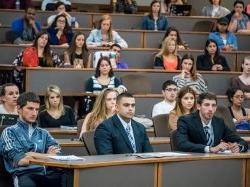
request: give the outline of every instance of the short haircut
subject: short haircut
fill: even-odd
[[[29,9],[32,9],[36,11],[35,7],[30,6],[26,8],[25,9],[25,13],[27,13]]]
[[[204,92],[206,93],[202,93],[198,96],[197,101],[197,102],[200,106],[205,99],[210,100],[215,100],[217,105],[217,98],[215,94],[210,92]]]
[[[165,81],[162,85],[162,90],[165,90],[168,86],[173,85],[177,87],[177,85],[175,81],[171,80],[169,80]]]
[[[18,98],[17,101],[17,105],[21,108],[22,108],[27,105],[27,102],[31,102],[38,103],[40,104],[40,100],[39,98],[35,93],[31,92],[26,92],[22,93]]]
[[[242,4],[244,9],[244,5],[245,6],[243,1],[239,0],[237,0],[235,1],[233,6],[235,7],[237,3],[238,4]]]
[[[127,98],[133,98],[135,97],[131,94],[127,92],[123,92],[125,93],[122,93],[118,95],[116,101],[117,99],[117,103],[119,103],[121,99],[126,97]]]
[[[250,61],[250,56],[245,56],[243,61],[243,65],[245,61]]]
[[[113,47],[117,47],[121,49],[123,48],[117,43],[115,43],[111,45],[110,48],[111,50]]]
[[[57,10],[59,6],[64,5],[65,9],[66,8],[64,3],[60,1],[58,1],[55,5],[55,10]]]
[[[5,88],[11,86],[16,86],[17,88],[17,85],[13,83],[5,83],[7,84],[3,84],[1,88],[0,95],[0,96],[4,96],[6,93],[6,92]]]

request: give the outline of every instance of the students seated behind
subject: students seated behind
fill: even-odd
[[[152,118],[158,115],[165,114],[169,114],[170,111],[174,109],[176,102],[177,90],[177,86],[175,82],[171,80],[167,80],[167,81],[163,83],[162,88],[162,94],[164,98],[164,100],[158,103],[153,106],[152,114]]]
[[[222,6],[221,7],[222,0],[209,0],[210,4],[203,7],[202,10],[202,16],[219,17],[223,17],[230,13],[230,11],[226,8]]]
[[[17,100],[19,96],[19,89],[15,84],[11,83],[7,83],[2,85],[1,92],[0,92],[2,104],[0,104],[0,114],[13,114],[17,115]]]
[[[196,109],[196,99],[195,94],[196,94],[193,89],[187,86],[188,87],[185,87],[181,88],[177,94],[176,103],[175,107],[169,114],[168,128],[172,130],[176,130],[177,128],[177,122],[180,116],[186,115],[191,113],[195,111]]]
[[[120,93],[127,91],[126,87],[122,85],[122,84],[119,79],[115,77],[112,69],[110,61],[108,57],[101,57],[98,62],[97,65],[95,72],[95,75],[90,78],[87,82],[86,87],[86,92],[97,94],[99,94],[103,89],[108,88],[114,88]]]
[[[110,16],[108,15],[103,15],[99,22],[97,29],[92,30],[88,37],[86,42],[88,47],[99,47],[104,46],[109,47],[115,43],[119,44],[122,48],[127,48],[128,46],[127,42],[115,31],[112,28],[112,21]]]
[[[190,152],[211,153],[217,153],[221,151],[229,150],[234,153],[241,152],[246,152],[248,149],[248,144],[234,132],[228,128],[222,119],[214,116],[217,106],[217,100],[216,95],[209,93],[203,93],[198,96],[197,107],[198,111],[194,113],[180,117],[178,121],[177,128],[177,149],[180,151]]]
[[[199,74],[196,70],[196,64],[195,64],[193,56],[189,54],[185,54],[182,58],[179,70],[180,69],[182,70],[180,74],[173,77],[173,81],[176,82],[177,86],[179,89],[185,86],[189,86],[190,87],[194,90],[196,94],[199,94],[203,92],[207,92],[207,87],[206,83],[201,74]]]
[[[167,15],[171,15],[171,5],[182,5],[188,2],[186,1],[188,0],[164,0],[160,1],[162,2],[162,7],[161,12],[166,14]]]
[[[237,40],[236,35],[235,37],[234,33],[228,31],[227,28],[228,30],[229,21],[226,17],[222,17],[217,20],[216,29],[216,31],[210,33],[208,38],[213,40],[216,41],[217,44],[219,49],[225,51],[229,51],[236,50],[238,49]]]
[[[220,51],[217,45],[216,41],[212,40],[213,39],[208,39],[206,42],[204,52],[204,54],[202,55],[197,56],[197,62],[196,60],[197,70],[208,71],[230,71],[230,69],[224,56],[220,55]]]
[[[55,8],[52,10],[55,11],[56,15],[52,15],[49,17],[48,17],[47,21],[47,25],[49,26],[54,22],[55,18],[59,15],[64,15],[67,19],[68,25],[73,27],[75,28],[79,28],[79,24],[76,20],[76,18],[71,16],[67,11],[66,13],[66,6],[63,1],[59,1],[55,4]]]
[[[167,37],[169,37],[176,41],[178,50],[187,49],[188,49],[188,44],[182,41],[182,40],[179,33],[178,29],[177,29],[174,27],[168,27],[168,28],[162,41],[163,43],[164,41]],[[162,44],[159,46],[162,47]]]
[[[153,150],[151,146],[144,126],[137,122],[132,119],[135,113],[135,98],[131,94],[127,93],[123,93],[117,96],[117,101],[116,108],[117,114],[114,115],[101,123],[97,128],[95,132],[94,139],[96,149],[98,154],[102,155],[103,154],[114,154],[135,153],[152,152]]]
[[[105,120],[114,115],[116,111],[115,112],[116,98],[118,94],[118,92],[117,91],[113,89],[108,88],[106,89],[105,89],[98,95],[93,108],[91,112],[86,116],[82,125],[80,136],[81,139],[83,133],[87,131],[95,130],[98,126],[100,124]]]
[[[40,104],[40,101],[38,96],[31,92],[27,92],[20,95],[17,101],[18,112],[19,114],[19,118],[16,124],[12,126],[6,128],[3,132],[0,139],[2,153],[6,170],[12,175],[15,186],[23,187],[32,186],[47,186],[60,187],[62,183],[61,184],[62,169],[61,171],[51,168],[47,168],[43,166],[39,165],[30,165],[30,160],[38,156],[44,156],[48,154],[53,155],[60,153],[60,148],[58,144],[52,136],[45,130],[38,127],[38,123],[36,121]]]
[[[7,9],[16,9],[16,0],[1,0],[0,3],[0,8]],[[26,9],[32,5],[32,0],[21,0],[20,3],[20,9]]]
[[[136,13],[138,8],[137,9],[137,5],[136,0],[117,0],[116,5],[116,12],[131,14],[135,14]]]
[[[76,122],[73,110],[70,107],[63,104],[63,97],[61,91],[61,90],[58,86],[54,85],[49,85],[51,86],[48,86],[46,91],[44,101],[45,99],[45,109],[40,112],[39,114],[39,118],[40,126],[44,128],[56,127],[65,126],[76,126]]]
[[[228,107],[231,114],[232,119],[235,124],[236,129],[246,130],[250,130],[250,109],[244,108],[243,105],[245,97],[244,93],[243,91],[239,89],[229,88],[226,93],[230,104],[230,106]]]
[[[128,69],[128,64],[122,60],[121,59],[121,51],[122,49],[120,45],[118,44],[114,44],[110,46],[110,50],[116,53],[116,67],[112,66],[112,68],[123,69]]]
[[[71,28],[68,24],[67,19],[65,15],[62,14],[57,16],[56,17],[51,25],[51,26],[48,27],[47,31],[49,34],[50,35],[49,40],[50,45],[55,45],[68,46],[70,43],[72,39],[73,35],[72,29]]]
[[[64,66],[72,66],[75,68],[90,68],[91,60],[91,56],[88,49],[87,48],[85,34],[82,32],[76,32],[69,47],[64,53]]]
[[[44,10],[49,11],[53,11],[57,8],[55,8],[57,3],[60,2],[64,3],[65,7],[66,10],[69,11],[71,10],[71,1],[69,0],[59,0],[61,1],[55,0],[43,0],[41,6],[41,10],[46,11]]]
[[[168,27],[168,22],[166,16],[162,15],[161,14],[161,2],[158,0],[153,0],[150,5],[150,11],[149,15],[143,17],[142,25],[142,29],[147,30],[156,30],[154,31],[163,30],[163,31],[166,30]]]
[[[235,89],[239,89],[243,91],[246,98],[249,99],[250,99],[250,56],[246,56],[248,57],[245,57],[243,62],[242,65],[242,74],[239,76],[232,78],[231,83],[231,87]]]
[[[240,0],[236,0],[234,3],[234,9],[231,13],[227,15],[227,17],[229,20],[230,21],[228,29],[231,32],[239,32],[250,33],[250,16],[246,13],[244,11],[244,2]]]
[[[155,56],[154,65],[156,67],[161,67],[165,69],[166,70],[177,70],[180,60],[180,59],[177,54],[177,45],[175,40],[169,37],[167,37],[164,41],[162,45],[162,47],[159,53]]]
[[[30,8],[25,9],[25,13],[23,18],[19,18],[13,21],[11,27],[11,29],[14,34],[14,43],[17,44],[28,44],[32,43],[36,36],[41,30],[41,25],[35,19],[35,17],[36,13],[35,8],[30,7]]]

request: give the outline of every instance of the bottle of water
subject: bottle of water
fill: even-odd
[[[15,7],[17,10],[20,10],[20,0],[16,0]]]

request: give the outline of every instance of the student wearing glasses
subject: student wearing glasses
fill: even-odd
[[[14,35],[14,43],[17,44],[31,44],[35,38],[37,34],[41,31],[41,25],[35,19],[36,12],[35,9],[30,7],[30,8],[25,9],[25,13],[23,18],[19,18],[13,21],[11,27],[11,29]]]
[[[164,100],[158,103],[153,106],[152,115],[152,117],[154,117],[158,115],[164,114],[168,114],[170,111],[174,109],[176,103],[177,89],[178,91],[177,85],[174,81],[170,80],[167,80],[167,81],[163,83],[162,88],[162,94],[164,98]]]

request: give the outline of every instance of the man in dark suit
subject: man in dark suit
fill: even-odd
[[[248,144],[234,132],[227,127],[222,119],[214,116],[217,106],[217,99],[215,95],[210,93],[203,93],[199,95],[197,102],[197,107],[198,111],[194,113],[188,115],[182,116],[178,119],[177,126],[177,132],[176,136],[177,140],[177,149],[181,151],[190,152],[196,152],[217,153],[221,151],[230,150],[234,153],[247,151],[248,147]]]
[[[127,93],[123,93],[117,96],[117,102],[116,106],[117,114],[111,117],[100,124],[96,129],[94,138],[95,144],[96,149],[98,154],[116,154],[131,153],[135,153],[152,152],[153,151],[146,133],[145,129],[143,125],[137,122],[132,119],[134,115],[135,111],[135,98],[131,94]]]

